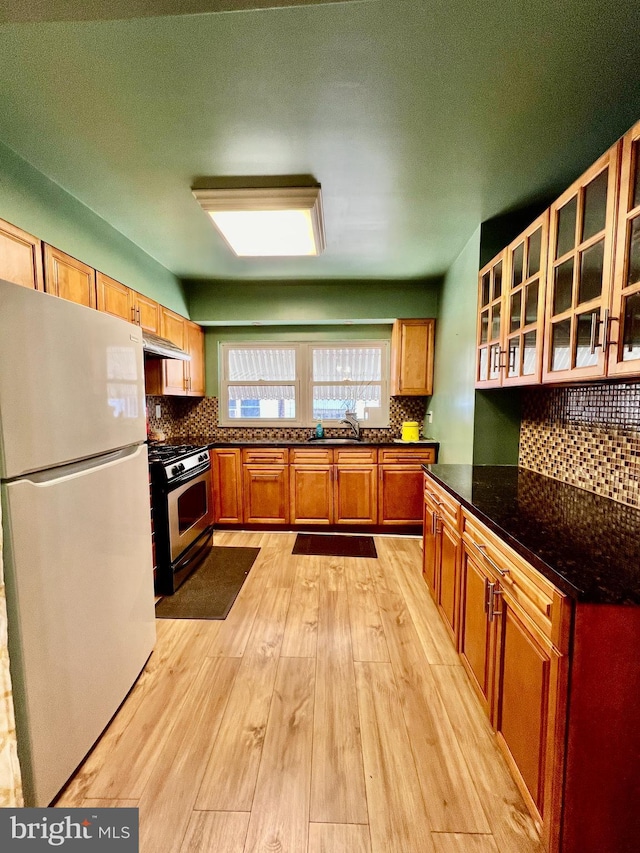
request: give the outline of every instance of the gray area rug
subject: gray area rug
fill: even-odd
[[[230,547],[214,546],[209,554],[203,562],[173,595],[162,598],[156,605],[156,614],[157,618],[210,619],[225,619],[247,576],[260,550],[256,547]]]

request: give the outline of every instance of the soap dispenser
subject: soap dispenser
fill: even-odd
[[[315,437],[319,439],[323,438],[324,436],[324,430],[321,422],[318,422],[318,423],[315,430]]]

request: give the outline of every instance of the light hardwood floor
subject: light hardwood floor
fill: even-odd
[[[139,806],[141,853],[445,853],[541,853],[537,832],[506,767],[422,579],[420,542],[416,539],[376,537],[377,560],[291,556],[295,533],[216,533],[216,545],[262,547],[258,557],[226,621],[158,620],[158,641],[147,667],[95,749],[59,798],[57,806]]]

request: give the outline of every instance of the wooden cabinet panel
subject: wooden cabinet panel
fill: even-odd
[[[133,303],[135,312],[136,322],[146,331],[159,335],[161,326],[160,317],[160,305],[154,300],[133,291]]]
[[[45,291],[59,297],[93,308],[97,307],[95,270],[79,261],[47,244],[44,244],[44,257]]]
[[[618,172],[620,144],[616,143],[555,201],[550,210],[550,222],[542,382],[572,381],[605,377],[607,368],[607,335],[613,271],[613,246],[618,193]]]
[[[44,290],[42,259],[42,248],[40,240],[5,221],[0,220],[0,278],[36,290]]]
[[[413,446],[409,445],[398,448],[380,448],[378,460],[381,463],[408,463],[415,464],[419,466],[428,464],[432,464],[436,462],[436,447],[422,447],[418,445]]]
[[[500,387],[502,381],[503,349],[503,322],[505,303],[504,291],[506,250],[503,250],[479,272],[479,288],[477,330],[476,388]]]
[[[489,584],[496,580],[475,558],[464,545],[462,551],[461,590],[460,613],[461,618],[459,648],[462,662],[470,678],[472,684],[488,716],[492,714],[492,691],[494,668],[495,623],[490,622],[488,616]]]
[[[335,471],[334,516],[336,524],[375,524],[377,519],[377,466],[373,464],[364,465],[336,465]]]
[[[187,390],[185,376],[184,361],[172,359],[162,359],[163,385],[163,394],[185,396]],[[161,335],[182,349],[186,349],[186,323],[185,318],[161,306],[160,310],[161,320]]]
[[[244,520],[247,523],[289,523],[289,483],[287,466],[274,464],[268,465],[244,464],[243,471]]]
[[[205,357],[204,340],[204,330],[198,325],[186,320],[185,325],[185,348],[191,356],[191,362],[184,362],[184,369],[186,374],[187,396],[205,396],[205,372],[204,361]]]
[[[383,524],[415,524],[421,522],[423,509],[423,485],[424,475],[420,464],[396,463],[398,464],[382,464],[378,466],[379,480],[378,503],[378,523]]]
[[[458,625],[458,609],[460,596],[459,585],[460,572],[459,571],[461,546],[461,538],[459,533],[443,521],[439,538],[440,558],[439,557],[440,568],[437,595],[437,603],[453,642],[457,647]]]
[[[242,477],[241,452],[239,448],[217,448],[210,451],[212,467],[212,478],[214,519],[215,523],[228,524],[241,523],[243,519],[242,498]]]
[[[97,295],[97,304],[98,310],[111,314],[131,322],[135,322],[135,313],[133,293],[128,287],[98,271],[96,275]]]
[[[533,803],[541,816],[544,812],[544,795],[545,763],[547,755],[548,721],[550,698],[551,666],[553,651],[551,645],[543,643],[504,597],[500,608],[499,671],[496,688],[496,712],[495,727],[518,772]]]
[[[437,599],[437,586],[439,575],[439,553],[438,506],[433,495],[425,492],[424,501],[423,540],[423,576],[434,599]]]
[[[428,396],[433,392],[433,368],[435,319],[399,319],[394,322],[392,331],[391,352],[391,395]]]
[[[620,188],[611,318],[612,328],[605,326],[608,345],[608,375],[613,376],[640,374],[640,121],[623,138],[621,161]]]
[[[255,447],[242,448],[242,456],[244,464],[286,464],[288,461],[288,448]]]
[[[333,524],[333,466],[329,464],[318,465],[298,463],[290,466],[290,521],[294,524],[304,523],[313,524]]]

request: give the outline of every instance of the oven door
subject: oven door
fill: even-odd
[[[167,494],[170,551],[171,555],[171,562],[174,563],[187,548],[213,524],[213,509],[211,499],[211,471],[207,470],[185,483],[178,486]]]

